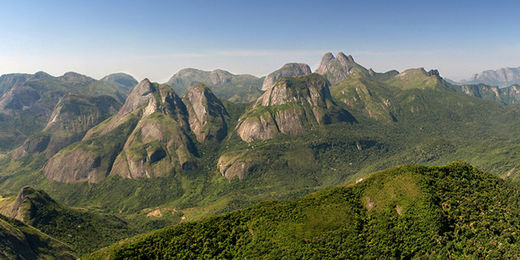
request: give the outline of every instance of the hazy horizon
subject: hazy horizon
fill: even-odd
[[[433,5],[413,1],[387,2],[329,1],[317,3],[310,1],[265,1],[253,4],[240,1],[207,2],[201,1],[152,1],[148,3],[133,1],[90,1],[70,2],[6,1],[3,6],[4,14],[0,19],[2,27],[0,47],[0,74],[46,72],[55,76],[71,71],[97,78],[116,72],[128,73],[139,79],[148,78],[154,81],[165,82],[180,69],[190,67],[204,70],[223,69],[236,74],[250,74],[262,77],[289,62],[303,62],[315,69],[325,52],[342,52],[352,55],[359,64],[380,72],[396,69],[400,71],[410,68],[438,69],[443,77],[455,80],[467,79],[476,73],[486,70],[520,66],[520,48],[513,21],[520,4],[503,1],[500,5],[487,2],[461,1],[456,2],[438,1]]]

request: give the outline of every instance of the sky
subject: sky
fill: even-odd
[[[325,52],[353,54],[355,60],[362,65],[380,72],[395,69],[401,71],[408,68],[438,69],[442,76],[457,80],[469,78],[473,74],[488,69],[520,66],[520,34],[518,17],[520,1],[417,1],[306,1],[258,0],[224,1],[213,0],[167,1],[106,1],[0,0],[0,74],[20,72],[30,73],[45,71],[56,76],[71,70],[97,78],[116,72],[127,72],[139,80],[145,78],[164,83],[181,68],[192,67],[207,70],[224,69],[236,74],[266,75],[289,62],[303,62],[315,69]]]

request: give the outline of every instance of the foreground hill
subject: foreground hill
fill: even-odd
[[[520,252],[520,242],[515,238],[520,230],[518,223],[520,214],[520,188],[462,162],[455,162],[441,167],[404,166],[377,172],[346,186],[323,191],[285,202],[264,202],[249,208],[195,222],[186,223],[129,239],[94,253],[85,259],[160,258],[196,258],[201,257],[230,258],[292,258],[376,258],[382,256],[401,258],[422,257],[445,258],[515,258]]]
[[[27,225],[17,220],[0,215],[0,258],[5,259],[25,259],[29,260],[36,259],[77,259],[72,253],[72,249],[67,245],[45,234],[33,227]]]
[[[136,230],[131,228],[127,222],[113,215],[91,213],[84,209],[75,209],[63,206],[58,203],[45,192],[28,187],[23,187],[15,199],[8,208],[4,206],[3,214],[21,221],[26,224],[37,228],[43,232],[71,245],[73,251],[79,254],[86,253],[110,244],[120,239],[136,234]]]

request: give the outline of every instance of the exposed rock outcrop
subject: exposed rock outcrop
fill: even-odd
[[[69,95],[94,96],[108,95],[123,103],[128,93],[128,88],[124,87],[120,84],[107,81],[96,80],[87,76],[72,72],[65,73],[64,75],[58,77],[54,77],[44,72],[39,72],[35,74],[11,74],[0,76],[0,115],[2,123],[0,126],[0,144],[1,142],[0,151],[6,151],[11,150],[21,145],[29,137],[43,130],[47,124],[54,109],[62,97]]]
[[[496,70],[487,70],[477,74],[473,75],[473,77],[468,80],[461,81],[461,84],[470,85],[486,84],[486,85],[502,87],[507,87],[516,84],[520,84],[520,67],[514,68],[506,67],[508,68],[503,68]]]
[[[36,190],[30,186],[26,186],[21,189],[16,198],[12,206],[11,211],[10,217],[18,220],[23,222],[27,222],[36,216],[30,215],[36,210],[32,207],[35,207],[35,203],[41,206],[47,206],[50,204],[57,205],[55,201],[46,193],[42,191]]]
[[[151,100],[145,108],[141,119],[126,141],[122,151],[117,157],[112,168],[111,174],[116,174],[126,178],[156,177],[164,176],[182,169],[187,170],[194,168],[196,164],[194,155],[195,149],[191,140],[187,134],[188,126],[188,114],[185,106],[181,99],[166,85],[159,85],[159,90],[160,98]]]
[[[350,75],[356,74],[361,75],[369,76],[370,72],[365,68],[355,62],[352,56],[346,56],[344,53],[340,52],[335,57],[330,53],[326,53],[323,57],[318,69],[314,72],[324,76],[332,85],[346,79]]]
[[[263,140],[272,138],[280,133],[290,135],[302,134],[308,128],[319,125],[342,121],[347,122],[354,122],[356,121],[350,113],[337,106],[330,95],[329,86],[328,82],[321,76],[317,74],[310,74],[310,75],[288,78],[283,78],[261,96],[257,100],[253,106],[240,118],[236,128],[238,134],[244,141]]]
[[[74,144],[61,151],[50,159],[44,168],[44,173],[47,178],[62,182],[86,181],[91,182],[98,182],[103,179],[109,174],[116,174],[126,178],[135,178],[164,176],[178,171],[191,169],[195,167],[195,148],[188,134],[189,129],[188,112],[180,97],[168,85],[159,85],[146,79],[136,85],[117,114],[109,120],[102,123],[91,129],[85,136],[81,142]]]
[[[262,90],[266,91],[273,86],[275,82],[282,78],[286,77],[290,77],[307,75],[312,73],[310,68],[307,64],[297,63],[288,63],[283,66],[279,69],[267,75],[264,81],[262,86]]]
[[[13,152],[13,158],[16,159],[32,154],[44,153],[48,157],[54,155],[57,151],[74,142],[81,140],[85,133],[91,128],[117,112],[122,105],[112,97],[108,96],[94,96],[96,97],[73,95],[65,95],[57,104],[45,128],[40,132],[26,139],[23,145]]]
[[[240,180],[244,179],[252,170],[255,166],[255,162],[246,159],[246,155],[245,157],[244,154],[240,154],[236,155],[223,155],[219,158],[217,166],[221,174],[228,179],[238,178]]]
[[[213,93],[209,88],[202,84],[198,84],[189,89],[189,90],[183,99],[188,111],[190,128],[196,136],[199,142],[203,142],[207,140],[221,140],[226,136],[228,128],[227,127],[227,121],[229,120],[229,116],[224,106],[218,98]]]

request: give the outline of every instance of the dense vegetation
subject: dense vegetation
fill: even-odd
[[[159,258],[164,259],[177,258],[231,258],[262,257],[272,259],[287,258],[375,258],[383,256],[399,258],[423,257],[446,258],[513,258],[520,254],[520,242],[515,238],[520,230],[520,188],[465,163],[455,162],[441,167],[405,166],[374,173],[356,183],[315,193],[302,198],[283,202],[267,201],[249,208],[194,222],[186,223],[129,239],[95,253],[86,258],[96,259],[108,257],[112,259],[134,258],[143,259]]]
[[[121,239],[137,233],[137,231],[129,226],[127,222],[113,215],[99,214],[89,212],[83,209],[76,209],[65,207],[57,203],[44,192],[35,190],[29,187],[24,187],[21,192],[24,199],[23,203],[19,207],[18,212],[25,223],[37,228],[47,234],[71,245],[74,251],[80,254],[88,252],[115,242]]]
[[[40,231],[17,220],[0,215],[0,258],[5,259],[75,259],[71,248],[67,245],[48,236]]]

